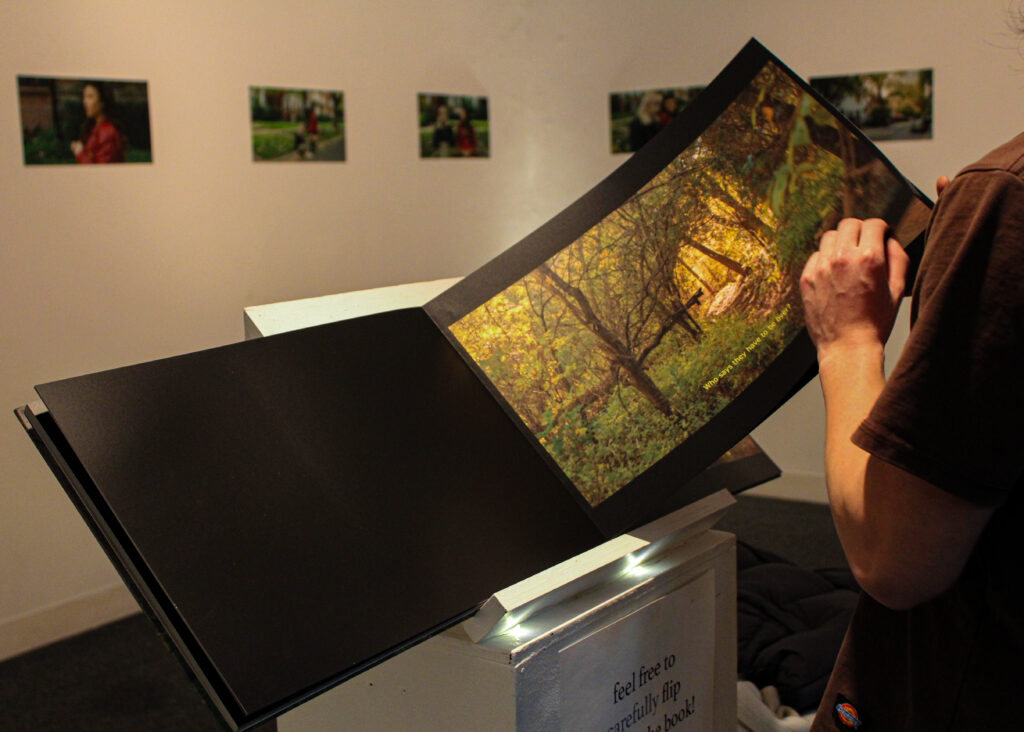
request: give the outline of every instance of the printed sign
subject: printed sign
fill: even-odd
[[[710,730],[713,718],[714,638],[715,631],[713,574],[709,571],[684,586],[578,641],[560,652],[559,669],[561,696],[561,729],[567,732],[591,731],[596,732],[701,732]]]

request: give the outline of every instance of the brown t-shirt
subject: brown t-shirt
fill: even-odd
[[[906,612],[891,611],[865,595],[856,610],[812,730],[1024,730],[1020,699],[1024,691],[1024,571],[1021,565],[1024,544],[1018,534],[1024,532],[1024,172],[1024,135],[1020,135],[962,171],[942,194],[930,223],[924,257],[912,294],[912,328],[905,349],[874,408],[853,436],[853,442],[872,454],[969,501],[997,508],[955,585],[941,596]]]

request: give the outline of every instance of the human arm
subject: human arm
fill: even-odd
[[[848,218],[822,238],[821,248],[807,262],[801,281],[808,330],[816,346],[826,411],[826,481],[835,526],[854,574],[865,591],[892,609],[906,609],[941,593],[956,580],[993,509],[974,504],[874,456],[850,441],[851,436],[869,413],[885,386],[884,350],[903,292],[908,259],[896,240],[886,238],[886,222],[876,219],[863,222]]]

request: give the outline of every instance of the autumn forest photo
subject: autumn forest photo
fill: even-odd
[[[906,185],[832,114],[779,67],[769,62],[714,123],[628,200],[555,255],[451,325],[452,334],[591,506],[598,505],[673,450],[743,392],[800,332],[804,324],[797,279],[821,235],[846,215],[881,216]]]

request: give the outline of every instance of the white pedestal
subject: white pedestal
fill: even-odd
[[[405,308],[421,306],[456,283],[461,278],[451,278],[366,290],[349,292],[285,302],[246,307],[244,311],[244,331],[246,339],[269,335],[356,317]]]
[[[499,592],[483,605],[476,616],[329,691],[277,719],[280,732],[387,729],[408,731],[503,730],[513,731],[722,732],[736,729],[736,638],[735,537],[710,528],[734,500],[724,490]],[[392,309],[420,306],[458,280],[451,279],[247,308],[245,314],[246,337],[252,338]]]
[[[735,543],[733,535],[708,530],[681,545],[568,602],[543,610],[512,631],[474,644],[461,626],[429,640],[278,718],[279,732],[388,729],[416,731],[487,730],[545,731],[616,730],[706,732],[736,729]]]

